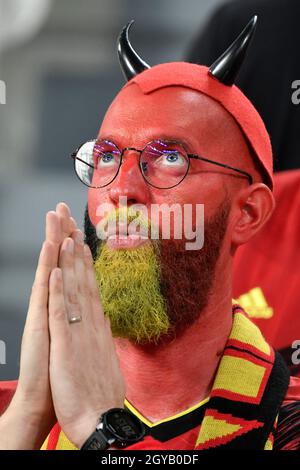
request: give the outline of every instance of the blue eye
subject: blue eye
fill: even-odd
[[[108,167],[108,166],[110,167],[116,165],[117,163],[113,154],[109,152],[102,154],[98,161],[98,168]]]
[[[107,162],[109,162],[114,158],[112,154],[108,153],[104,154],[102,157],[102,161]]]
[[[178,154],[174,152],[175,153],[172,153],[168,154],[166,158],[168,162],[176,162],[178,159]]]
[[[186,164],[185,158],[177,151],[170,151],[168,152],[164,152],[162,156],[161,156],[159,160],[159,164],[166,166],[181,166]]]

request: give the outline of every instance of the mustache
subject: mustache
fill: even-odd
[[[96,232],[99,239],[104,241],[110,234],[119,233],[125,235],[134,234],[138,234],[146,238],[150,238],[152,234],[151,231],[151,223],[147,215],[131,206],[124,206],[122,207],[118,207],[113,210],[110,210],[98,223],[96,227]],[[152,223],[152,230],[154,233],[154,227]]]
[[[155,226],[143,212],[141,211],[132,210],[130,206],[122,207],[111,211],[98,223],[96,227],[93,224],[90,218],[88,210],[88,205],[86,205],[84,216],[84,225],[85,243],[90,247],[94,262],[96,261],[102,246],[106,239],[106,235],[109,234],[111,228],[115,233],[115,229],[120,230],[121,234],[124,230],[129,233],[139,233],[144,238],[150,238],[154,235],[157,240],[152,240],[152,244],[155,245],[159,236],[159,228]],[[135,232],[137,227],[139,232]]]

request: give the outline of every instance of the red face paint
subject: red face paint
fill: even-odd
[[[143,72],[125,86],[111,105],[104,119],[98,138],[113,140],[120,149],[131,147],[141,149],[151,140],[162,138],[183,141],[188,147],[189,152],[252,172],[253,164],[241,127],[270,174],[269,162],[271,154],[268,137],[260,119],[251,105],[236,87],[226,87],[207,75],[207,68],[186,64],[180,65],[164,64]],[[156,405],[155,416],[164,417],[169,413],[179,411],[203,398],[209,389],[211,379],[219,361],[219,354],[226,341],[231,327],[231,305],[230,290],[231,280],[230,239],[226,234],[220,252],[221,262],[216,274],[217,289],[213,291],[207,307],[205,319],[196,324],[178,340],[161,350],[150,347],[142,350],[132,344],[124,344],[125,340],[116,343],[121,359],[121,366],[127,383],[127,398],[148,416],[154,411],[148,401],[149,383],[153,383],[151,394]],[[118,176],[111,184],[103,189],[89,189],[88,205],[90,220],[96,226],[100,219],[96,208],[105,202],[114,207],[118,206],[120,196],[127,196],[128,204],[139,203],[150,207],[151,203],[205,204],[205,219],[211,218],[228,194],[230,187],[236,180],[231,172],[216,166],[205,165],[196,161],[192,163],[189,173],[179,186],[171,189],[159,189],[149,186],[142,176],[138,164],[138,154],[134,151],[126,151]],[[175,403],[172,394],[176,383],[176,394],[182,398]],[[248,184],[247,180],[241,180],[241,184]],[[152,378],[156,376],[157,388]],[[170,403],[165,403],[168,396]]]
[[[242,133],[232,117],[218,103],[204,95],[191,89],[180,87],[171,87],[163,88],[145,95],[137,85],[130,84],[123,89],[109,108],[102,125],[98,137],[114,141],[120,149],[127,147],[143,148],[151,140],[162,138],[183,141],[189,152],[249,171],[249,152]],[[205,204],[205,214],[208,218],[223,200],[226,193],[224,183],[232,178],[232,172],[210,164],[192,160],[188,175],[179,185],[171,189],[158,189],[148,185],[141,174],[138,164],[139,153],[130,150],[124,153],[122,166],[116,179],[107,187],[100,189],[90,189],[88,204],[91,221],[95,226],[101,218],[97,214],[97,207],[104,202],[116,207],[120,196],[126,196],[129,204],[136,203],[144,204],[148,207],[153,203]]]

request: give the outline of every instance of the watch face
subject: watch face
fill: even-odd
[[[115,436],[117,440],[127,442],[125,443],[135,442],[142,439],[145,433],[145,430],[143,425],[138,418],[126,410],[121,408],[119,409],[113,409],[105,413],[103,422],[104,422],[108,430]]]

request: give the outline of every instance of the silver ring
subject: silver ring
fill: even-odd
[[[69,325],[70,324],[78,323],[82,321],[82,316],[80,315],[76,315],[78,316],[71,316],[68,321],[69,321]]]

